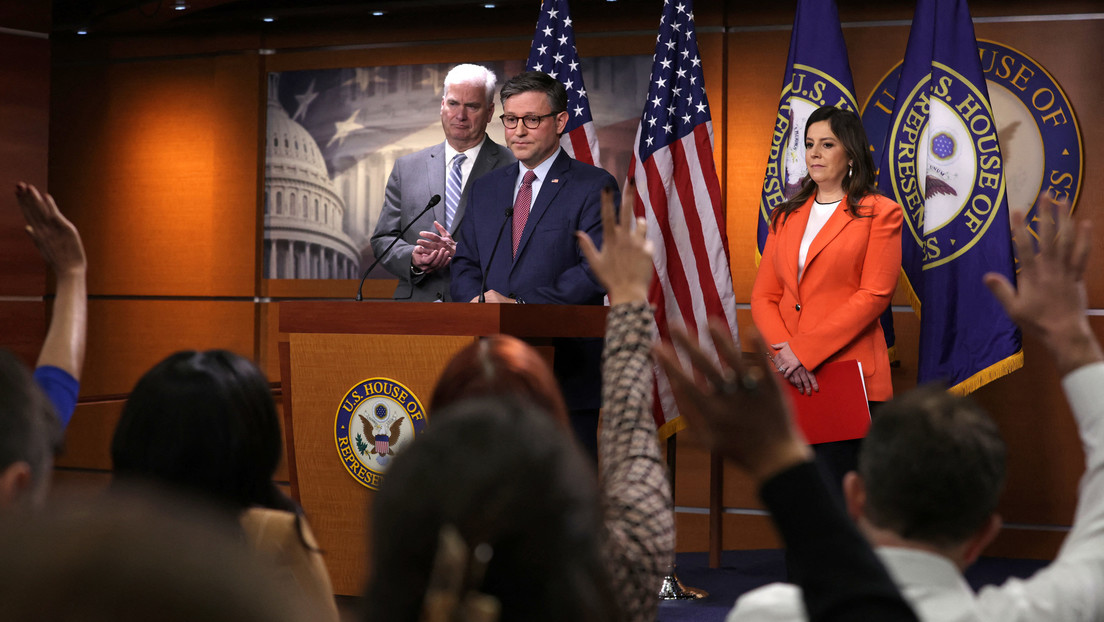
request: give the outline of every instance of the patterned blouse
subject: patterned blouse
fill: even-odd
[[[599,439],[600,482],[605,505],[604,514],[607,534],[605,555],[615,594],[627,620],[634,622],[653,622],[657,616],[658,595],[662,580],[673,560],[675,538],[673,504],[666,465],[661,456],[652,410],[653,366],[650,353],[652,345],[652,310],[646,302],[615,304],[608,313],[606,338],[603,356],[603,408]]]

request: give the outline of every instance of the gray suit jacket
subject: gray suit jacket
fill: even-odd
[[[444,142],[396,160],[386,187],[384,203],[371,242],[374,254],[378,257],[412,219],[425,208],[432,196],[441,194],[441,201],[408,229],[406,233],[383,258],[381,263],[400,280],[393,299],[429,302],[439,299],[450,302],[450,266],[417,277],[411,274],[411,254],[421,231],[435,231],[432,221],[445,222],[445,144]],[[488,137],[483,144],[464,188],[450,232],[455,237],[467,206],[469,192],[473,181],[494,169],[514,163],[516,159],[508,149],[492,141]]]

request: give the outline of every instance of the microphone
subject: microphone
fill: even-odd
[[[364,272],[362,277],[359,283],[355,301],[362,301],[362,287],[368,275],[379,263],[402,237],[412,225],[420,219],[427,212],[440,202],[441,198],[440,194],[435,194],[429,201],[424,209],[415,216],[406,226],[401,229],[397,235],[381,254],[374,260]]]
[[[512,217],[514,211],[514,207],[509,207],[504,210],[505,219],[501,226],[496,238],[496,240],[491,252],[487,265],[483,272],[478,300],[479,303],[485,303],[485,295],[488,272],[492,264],[493,260],[495,254],[505,227]]]

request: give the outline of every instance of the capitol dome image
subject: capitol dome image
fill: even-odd
[[[326,163],[314,138],[298,123],[290,118],[277,97],[279,74],[269,74],[268,90],[265,170],[263,276],[270,279],[350,279],[360,277],[359,253],[342,226],[346,208],[327,172]]]

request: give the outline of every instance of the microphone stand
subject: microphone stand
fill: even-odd
[[[485,303],[485,295],[488,273],[491,266],[501,238],[506,225],[512,217],[514,211],[514,207],[509,207],[504,210],[505,218],[498,233],[487,264],[483,271],[478,299],[478,303]]]
[[[389,245],[385,249],[369,266],[364,272],[360,280],[355,298],[358,302],[363,300],[362,293],[362,287],[368,275],[390,251],[394,246],[410,228],[416,222],[431,209],[440,202],[441,198],[440,194],[435,194],[429,201],[424,209],[420,212],[404,227],[399,232]]]

